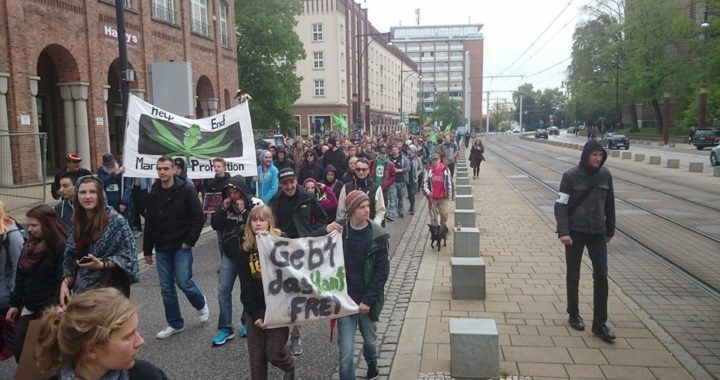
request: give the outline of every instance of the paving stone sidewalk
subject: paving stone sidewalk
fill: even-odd
[[[638,307],[611,280],[609,303],[609,325],[618,337],[614,343],[605,343],[588,331],[574,331],[567,326],[564,252],[552,227],[493,167],[492,163],[484,163],[478,180],[471,180],[478,225],[481,232],[480,254],[486,261],[487,297],[485,301],[452,300],[449,262],[452,255],[452,234],[440,253],[430,250],[426,240],[422,240],[424,251],[390,373],[390,380],[421,379],[450,379],[450,354],[448,324],[449,318],[494,318],[500,334],[502,378],[515,379],[605,378],[610,379],[684,379],[693,378],[643,322],[636,311]],[[589,322],[592,316],[592,272],[588,262],[584,261],[581,274],[580,295],[580,310]]]

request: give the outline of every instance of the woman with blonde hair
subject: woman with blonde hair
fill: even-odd
[[[14,289],[17,265],[20,257],[24,242],[23,235],[15,220],[7,214],[4,202],[0,201],[0,354],[3,359],[7,358],[10,351],[6,349],[10,347],[11,342],[6,342],[4,338],[7,335],[5,329],[9,327],[10,322],[5,322],[4,317],[9,309],[11,294]]]
[[[281,236],[281,231],[275,227],[274,219],[270,208],[264,204],[253,208],[249,215],[243,238],[240,257],[238,261],[238,272],[241,282],[241,299],[247,319],[246,324],[248,328],[247,342],[252,380],[264,380],[268,378],[268,362],[284,371],[284,380],[294,380],[295,359],[289,352],[285,345],[289,335],[289,327],[284,327],[269,329],[265,328],[264,319],[266,306],[264,296],[260,265],[260,259],[255,237],[262,235]]]
[[[143,380],[166,380],[167,376],[159,369],[147,362],[135,359],[145,341],[138,331],[138,307],[115,288],[100,288],[87,291],[72,298],[65,308],[53,307],[46,309],[42,317],[35,355],[39,369],[49,375],[59,374],[60,380],[98,380],[102,379]]]
[[[107,204],[102,183],[97,176],[86,176],[78,179],[75,189],[73,227],[66,242],[63,264],[63,278],[60,290],[60,305],[64,306],[70,296],[70,291],[76,293],[95,288],[113,286],[122,291],[125,296],[129,296],[131,284],[138,281],[138,255],[133,234],[125,219]]]

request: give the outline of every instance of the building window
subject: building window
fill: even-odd
[[[208,4],[207,0],[191,0],[192,4],[191,15],[191,28],[192,32],[205,36],[209,36],[210,34],[209,26],[208,21]]]
[[[177,15],[174,0],[152,0],[152,14],[153,18],[166,22],[173,24],[177,24]]]
[[[228,29],[228,21],[229,5],[224,1],[220,1],[220,31],[221,43],[223,47],[230,47],[230,37]]]
[[[135,1],[136,0],[123,0],[125,9],[135,9],[134,5]],[[116,3],[115,0],[100,0],[114,5]]]
[[[313,41],[322,41],[323,39],[323,25],[319,23],[315,24],[312,24],[312,27]]]
[[[316,69],[323,69],[324,67],[324,56],[323,52],[314,52],[313,55],[313,68]]]
[[[324,80],[319,79],[321,80],[314,80],[314,95],[317,96],[325,96],[325,89]]]

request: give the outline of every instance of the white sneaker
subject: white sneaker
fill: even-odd
[[[209,320],[210,314],[207,302],[205,296],[204,298],[205,302],[205,306],[202,309],[198,310],[198,318],[200,322],[206,322]]]
[[[173,328],[170,326],[166,326],[165,328],[158,333],[157,332],[156,338],[159,339],[165,339],[171,336],[179,333],[183,331],[185,329],[183,328],[177,329]]]

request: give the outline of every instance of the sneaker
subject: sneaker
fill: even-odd
[[[392,222],[395,220],[393,217],[391,217],[386,215],[385,219],[387,220],[385,221]]]
[[[182,328],[176,329],[170,326],[166,326],[163,330],[156,334],[156,338],[159,339],[165,339],[171,336],[179,333],[183,331],[185,329],[181,327]]]
[[[283,380],[294,380],[295,378],[295,368],[291,368],[291,369],[284,371]]]
[[[247,337],[247,327],[244,323],[241,328],[241,337],[243,338]]]
[[[404,214],[402,213],[400,213],[399,216],[400,218],[404,218]]]
[[[198,318],[200,322],[206,322],[209,320],[210,314],[208,305],[205,297],[204,296],[205,303],[204,307],[202,309],[198,310]]]
[[[303,349],[302,344],[300,337],[291,337],[291,353],[296,356],[300,355],[303,353]]]
[[[369,365],[366,377],[367,380],[375,380],[379,378],[379,370],[377,366],[378,365]]]
[[[232,340],[235,336],[235,332],[229,332],[222,330],[221,329],[213,339],[212,342],[213,346],[221,346],[225,344],[228,340]]]
[[[581,316],[579,315],[571,315],[568,320],[568,322],[570,325],[574,330],[583,331],[585,330],[585,325],[583,320]]]

